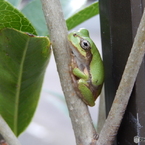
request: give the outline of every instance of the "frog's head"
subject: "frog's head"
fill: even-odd
[[[92,57],[91,48],[92,50],[93,43],[89,36],[89,33],[87,29],[80,29],[79,31],[75,31],[71,32],[68,36],[68,40],[69,40],[72,51],[77,58],[78,60],[83,62],[85,61],[89,62],[89,61]]]

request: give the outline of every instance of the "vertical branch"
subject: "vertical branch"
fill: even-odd
[[[9,145],[20,145],[20,144],[18,140],[7,124],[2,117],[1,115],[0,118],[0,133]]]
[[[111,145],[113,142],[116,135],[122,119],[131,94],[134,83],[144,56],[145,50],[145,11],[144,11],[139,27],[137,33],[132,47],[131,52],[128,59],[124,72],[119,86],[112,106],[108,116],[102,130],[101,131],[100,136],[97,142],[97,145]]]
[[[71,119],[75,135],[77,144],[81,144],[85,145],[93,143],[96,141],[97,135],[95,130],[87,107],[77,96],[72,85],[72,83],[70,75],[70,67],[69,65],[71,60],[70,59],[70,51],[67,38],[68,33],[67,30],[61,7],[59,0],[41,0],[44,13],[48,28],[49,28],[50,36],[51,41],[55,58],[56,64],[57,64],[57,68],[60,78],[62,88],[65,95],[65,98],[68,106],[69,112]]]

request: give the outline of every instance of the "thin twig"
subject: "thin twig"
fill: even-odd
[[[100,136],[97,142],[97,145],[110,145],[112,144],[117,133],[127,105],[134,85],[135,80],[137,75],[144,56],[145,50],[145,11],[144,11],[139,27],[137,33],[132,47],[131,52],[128,59],[124,72],[119,86],[112,106],[107,119],[100,134]]]
[[[5,121],[0,114],[0,133],[9,145],[21,145],[16,137],[9,127]]]
[[[69,65],[71,60],[70,59],[70,51],[67,38],[68,33],[67,30],[61,7],[59,0],[41,0],[44,13],[47,25],[49,29],[51,42],[52,44],[54,54],[57,66],[57,69],[59,74],[62,87],[68,107],[75,135],[76,139],[76,143],[79,145],[81,144],[85,145],[92,144],[96,141],[97,135],[94,127],[87,107],[77,96],[72,85],[72,83],[70,75],[70,67]]]

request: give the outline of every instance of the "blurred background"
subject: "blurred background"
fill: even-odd
[[[57,71],[53,54],[53,52],[51,56],[50,62],[46,71],[39,103],[36,111],[32,121],[28,128],[22,133],[19,137],[20,142],[24,145],[68,145],[66,144],[72,145],[76,145],[73,131],[67,108],[61,87],[60,82]],[[99,16],[96,16],[76,27],[75,30],[77,30],[80,28],[85,28],[89,30],[90,34],[90,36],[93,40],[101,53],[101,46],[100,31],[100,27]],[[97,125],[98,107],[98,105],[99,99],[97,99],[95,107],[89,107],[93,121],[95,126]],[[94,0],[73,0],[72,9],[74,9],[79,6],[79,2],[84,4],[83,8],[84,7],[94,2]],[[23,1],[22,5],[25,5],[28,0]]]

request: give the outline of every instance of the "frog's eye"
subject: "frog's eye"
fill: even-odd
[[[80,45],[84,50],[88,50],[91,49],[91,45],[90,45],[89,41],[82,39],[80,43]]]

